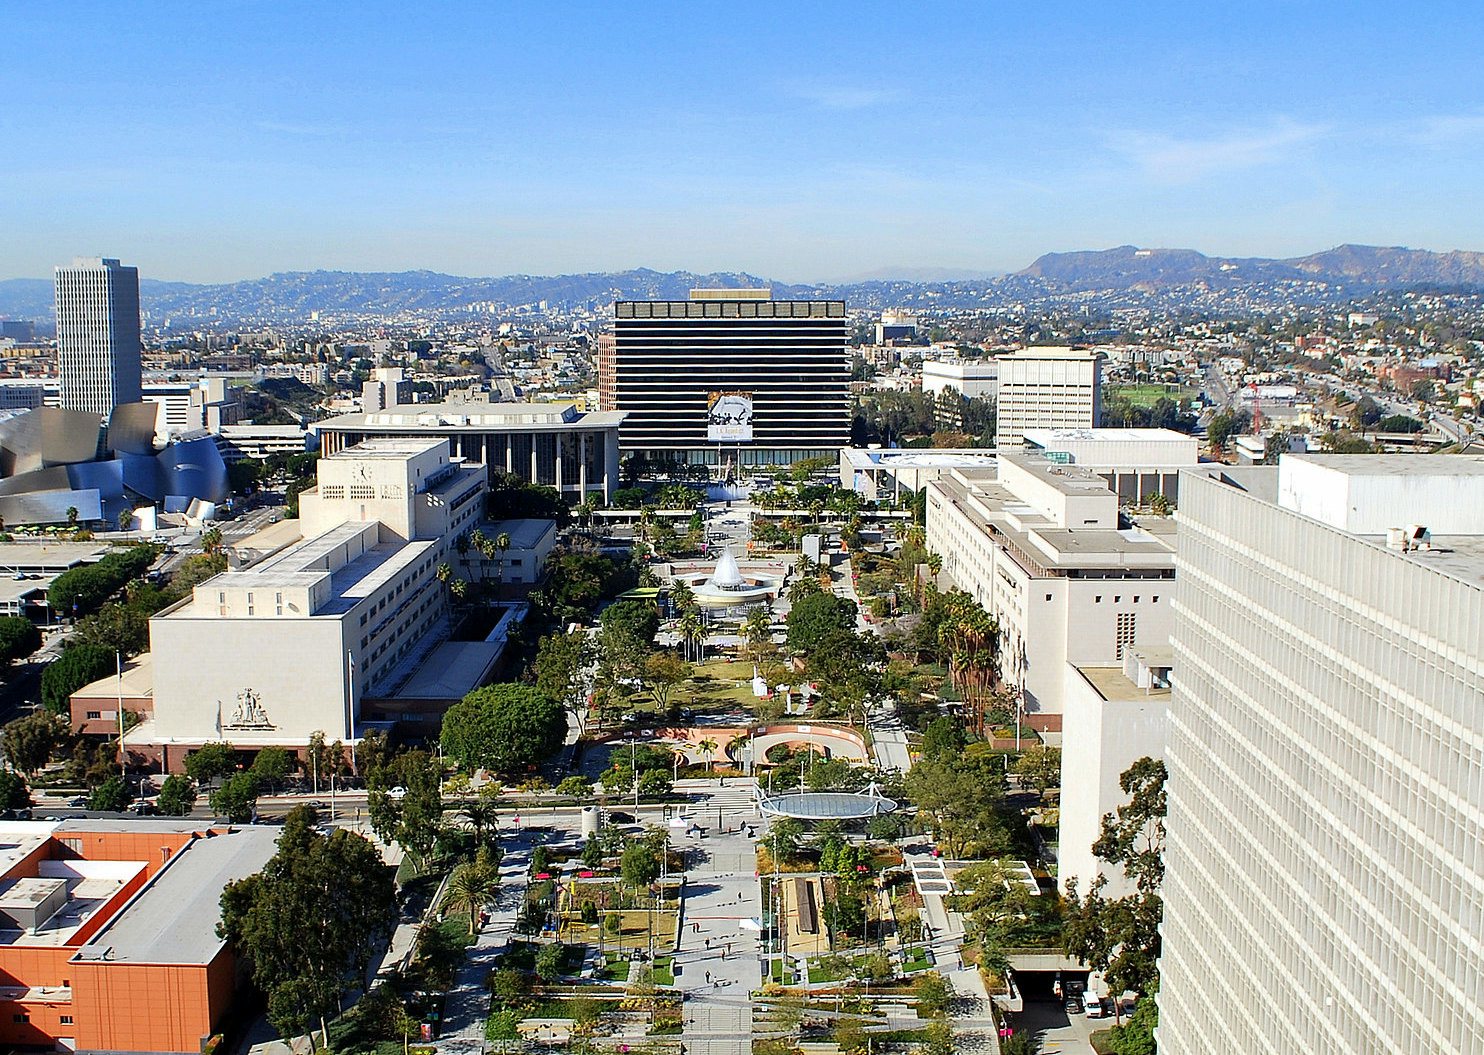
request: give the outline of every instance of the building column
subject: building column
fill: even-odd
[[[583,501],[587,498],[588,483],[587,462],[587,434],[580,431],[577,435],[578,441],[578,471],[580,495],[578,500]]]
[[[557,432],[554,436],[554,477],[556,490],[561,496],[563,485],[563,445],[564,435]]]
[[[533,433],[531,436],[530,473],[529,481],[533,486],[539,483],[538,459],[539,449],[539,434]]]
[[[513,434],[507,433],[505,436],[505,471],[507,475],[513,474]]]

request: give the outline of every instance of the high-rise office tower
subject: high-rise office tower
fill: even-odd
[[[116,258],[79,258],[71,266],[55,268],[55,298],[60,389],[60,404],[63,409],[96,412],[106,419],[117,405],[141,401],[141,354],[139,280],[137,267],[122,266]]]
[[[1021,449],[1023,432],[1027,429],[1095,428],[1099,425],[1101,410],[1101,359],[1097,352],[1060,347],[1033,347],[998,357],[996,449],[1012,452]]]
[[[1285,1051],[1314,1055],[1484,1051],[1484,615],[1484,458],[1436,455],[1284,455],[1278,468],[1218,469],[1182,473],[1173,685],[1170,713],[1159,1045],[1162,1055]]]
[[[849,440],[850,409],[846,311],[842,301],[773,301],[768,290],[693,290],[689,301],[617,301],[614,328],[599,344],[600,409],[627,413],[619,432],[622,451],[659,460],[712,464],[734,461],[742,465],[788,464],[807,457],[834,456]]]

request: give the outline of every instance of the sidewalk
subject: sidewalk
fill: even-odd
[[[691,1055],[748,1055],[751,1049],[751,993],[761,985],[759,931],[743,927],[741,922],[759,920],[762,909],[753,842],[740,833],[714,834],[705,841],[703,861],[687,873],[684,925],[675,959],[677,971],[676,987],[685,994],[684,1044]],[[727,812],[739,811],[735,802]]]
[[[488,922],[476,937],[476,943],[468,949],[466,959],[446,1000],[442,1033],[437,1042],[439,1052],[460,1055],[480,1055],[484,1048],[483,1034],[490,1004],[487,978],[497,958],[510,940],[524,894],[530,858],[529,836],[524,833],[502,840],[504,852],[499,868],[501,880]]]

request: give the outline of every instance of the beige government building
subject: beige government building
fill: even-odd
[[[317,486],[299,495],[303,538],[243,569],[228,571],[196,586],[192,596],[157,614],[150,622],[151,652],[125,670],[125,707],[144,716],[125,738],[132,756],[177,770],[190,750],[208,741],[228,741],[247,752],[270,745],[302,750],[315,733],[353,745],[367,729],[424,717],[429,699],[398,703],[404,685],[437,684],[442,705],[475,686],[494,663],[499,642],[447,642],[451,626],[447,587],[436,574],[441,563],[457,564],[457,539],[474,528],[498,530],[482,524],[487,487],[485,467],[452,458],[445,439],[374,439],[321,458]],[[118,681],[110,677],[80,691],[72,700],[75,725],[106,723],[117,711],[104,711]],[[514,534],[550,548],[550,532],[517,530]],[[470,683],[451,686],[450,669]],[[522,550],[513,546],[507,559],[521,560]],[[437,666],[436,677],[422,669]]]

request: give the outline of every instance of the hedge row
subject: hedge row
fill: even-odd
[[[57,577],[48,590],[48,601],[54,614],[59,617],[88,615],[98,609],[124,585],[143,574],[158,556],[158,549],[150,545],[139,545],[112,552],[95,564],[74,568]]]

